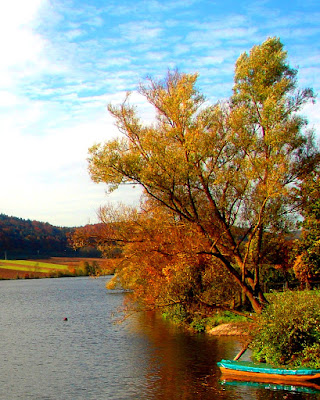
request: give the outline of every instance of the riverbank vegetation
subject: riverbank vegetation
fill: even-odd
[[[114,288],[118,285],[131,291],[132,304],[141,309],[159,309],[172,319],[183,321],[198,330],[203,330],[203,322],[227,311],[246,316],[253,312],[260,314],[269,302],[265,295],[267,284],[278,283],[288,287],[298,279],[300,287],[310,286],[318,278],[320,257],[319,240],[319,150],[305,118],[299,114],[303,106],[314,99],[312,88],[297,89],[297,71],[290,66],[282,42],[277,38],[270,38],[240,56],[235,65],[233,93],[230,99],[209,105],[197,87],[198,75],[169,71],[164,80],[147,79],[146,83],[140,85],[139,92],[153,107],[156,115],[154,123],[146,124],[129,101],[129,94],[119,106],[110,105],[109,109],[121,133],[121,137],[90,148],[89,169],[93,181],[106,183],[110,191],[115,190],[122,184],[140,185],[145,191],[139,208],[103,206],[99,212],[101,223],[98,227],[86,227],[75,230],[72,238],[74,247],[95,246],[104,254],[117,251],[116,274],[107,287]]]
[[[269,299],[270,303],[261,314],[257,316],[255,332],[252,333],[253,339],[251,346],[254,358],[258,361],[265,362],[275,365],[289,365],[295,367],[300,367],[302,366],[319,369],[320,365],[320,291],[287,291],[283,293],[272,294]]]

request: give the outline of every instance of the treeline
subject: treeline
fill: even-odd
[[[50,224],[33,220],[27,220],[3,214],[0,214],[0,258],[6,258],[10,259],[19,258],[54,256],[80,256],[95,257],[100,255],[99,251],[88,247],[80,251],[76,251],[69,245],[69,237],[76,228],[64,227],[57,227]]]

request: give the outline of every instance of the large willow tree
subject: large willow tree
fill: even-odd
[[[210,256],[230,273],[256,312],[261,312],[264,300],[259,284],[259,273],[267,238],[286,229],[295,205],[292,199],[292,190],[303,174],[307,173],[312,166],[315,150],[310,139],[303,131],[307,122],[297,114],[300,108],[314,96],[310,89],[300,91],[296,89],[296,71],[287,64],[287,55],[279,39],[272,37],[260,45],[253,47],[249,54],[243,53],[236,63],[233,95],[229,101],[208,106],[196,87],[197,75],[170,72],[163,81],[148,79],[146,84],[141,85],[139,91],[155,109],[156,121],[148,126],[140,119],[134,106],[130,106],[128,96],[120,106],[109,105],[109,110],[114,117],[122,136],[101,145],[95,145],[90,150],[89,169],[94,182],[105,182],[112,191],[121,184],[130,182],[142,186],[147,196],[175,214],[179,221],[196,226],[198,234],[203,236],[207,243],[202,252]]]

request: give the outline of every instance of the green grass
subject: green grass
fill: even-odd
[[[0,260],[0,268],[20,271],[41,272],[45,273],[49,273],[55,271],[66,271],[68,268],[64,265],[49,263],[33,261],[19,260]]]

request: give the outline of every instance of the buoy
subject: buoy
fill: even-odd
[[[68,321],[68,318],[66,317],[65,316],[64,321]]]

